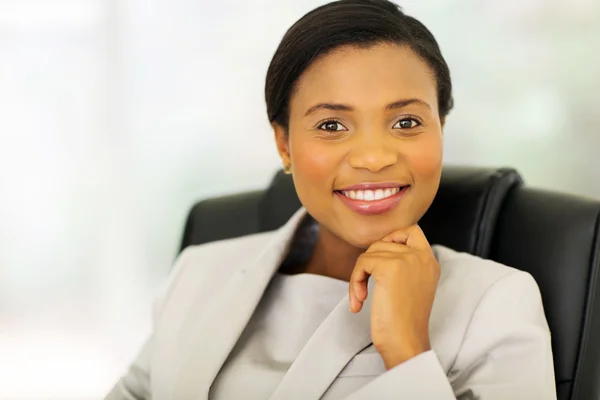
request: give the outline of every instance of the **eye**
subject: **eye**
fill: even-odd
[[[395,129],[409,129],[414,128],[422,124],[421,123],[420,121],[413,117],[405,117],[401,119],[392,127]]]
[[[347,130],[342,124],[337,121],[333,120],[329,120],[322,123],[318,126],[318,129],[330,132],[342,131],[346,131]]]

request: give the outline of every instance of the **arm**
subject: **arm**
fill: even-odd
[[[115,385],[105,398],[105,400],[151,400],[150,377],[150,363],[152,344],[153,341],[151,337],[146,342],[136,358],[129,368],[127,372]]]
[[[506,400],[549,400],[556,399],[555,385],[550,335],[537,285],[530,275],[522,272],[512,272],[500,279],[489,288],[482,298],[474,313],[460,350],[448,378],[433,351],[425,352],[391,369],[349,397],[348,400],[378,398],[446,400]]]
[[[115,385],[105,398],[105,400],[149,400],[152,398],[151,387],[151,377],[150,373],[151,361],[154,344],[153,335],[145,343],[126,373]],[[176,260],[171,274],[169,278],[159,291],[155,299],[153,309],[153,324],[155,328],[162,313],[165,300],[169,296],[171,288],[174,287],[183,269],[188,252],[185,249]]]

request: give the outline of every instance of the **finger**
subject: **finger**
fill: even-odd
[[[425,250],[429,250],[431,247],[426,237],[421,228],[417,225],[413,225],[413,226],[395,231],[385,236],[381,241],[388,242],[392,242],[405,245],[409,247],[414,249]]]
[[[365,252],[365,254],[382,253],[389,253],[394,254],[407,252],[414,251],[404,244],[398,243],[391,241],[385,241],[381,240],[373,243]]]
[[[350,307],[351,311],[357,313],[362,309],[362,304],[366,299],[368,294],[367,289],[368,280],[370,276],[370,273],[366,271],[370,264],[364,262],[365,257],[361,255],[357,261],[351,275],[349,283],[350,301]]]
[[[349,282],[350,310],[353,312],[359,312],[362,308],[362,306],[368,295],[367,282]]]
[[[349,284],[350,311],[357,313],[362,309],[362,306],[367,297],[368,293],[367,285],[368,279],[365,281],[350,281]]]

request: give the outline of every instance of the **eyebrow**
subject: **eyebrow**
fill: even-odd
[[[348,105],[337,103],[320,103],[316,105],[309,108],[305,114],[305,117],[310,115],[319,110],[322,109],[337,111],[352,111],[355,109]],[[426,102],[422,100],[415,98],[408,99],[403,99],[395,101],[385,106],[386,111],[402,108],[412,104],[417,104],[425,107],[431,110],[431,106]]]

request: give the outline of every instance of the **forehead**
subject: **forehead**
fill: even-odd
[[[437,113],[437,94],[435,78],[431,68],[407,46],[400,46],[392,44],[380,44],[365,48],[344,46],[314,62],[302,75],[297,83],[295,92],[290,100],[290,114],[299,113],[319,102],[337,102],[351,105],[358,108],[382,107],[391,102],[406,98],[417,98],[429,102]]]

